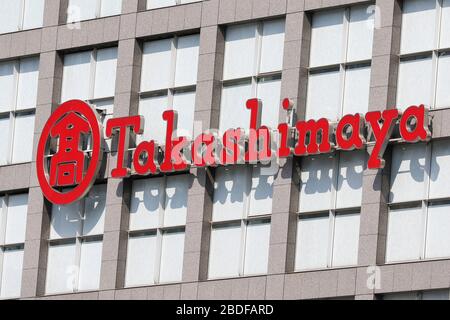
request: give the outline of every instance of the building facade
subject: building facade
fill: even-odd
[[[450,176],[450,129],[445,125],[450,117],[450,27],[450,0],[329,0],[13,0],[0,0],[0,213],[0,298],[5,299],[344,299],[450,299],[450,190],[445,179]],[[141,114],[146,120],[145,133],[136,139],[164,141],[165,126],[161,116],[168,107],[177,110],[179,131],[190,137],[207,129],[247,128],[250,120],[244,101],[255,96],[263,101],[262,123],[274,127],[287,119],[281,104],[283,97],[294,101],[295,113],[291,121],[324,118],[336,121],[344,115],[426,104],[432,118],[432,141],[418,144],[390,143],[385,153],[385,169],[367,170],[367,153],[363,150],[280,160],[279,167],[243,165],[191,170],[167,175],[113,179],[110,173],[117,161],[117,143],[109,138],[104,141],[105,154],[99,177],[86,198],[67,206],[52,205],[43,195],[36,174],[36,149],[45,121],[62,102],[72,99],[83,99],[96,108],[103,123],[112,118]]]

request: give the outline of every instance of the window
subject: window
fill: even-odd
[[[28,194],[19,194],[17,195],[8,195],[0,196],[0,298],[15,298],[20,296],[21,292],[23,257],[27,217],[28,199]]]
[[[70,23],[86,20],[115,15],[121,14],[122,0],[69,0],[69,3],[67,11],[67,22]]]
[[[281,75],[283,59],[284,43],[284,35],[285,23],[283,19],[242,25],[230,26],[226,28],[223,80],[219,129],[223,132],[231,128],[249,128],[250,112],[245,108],[247,99],[257,97],[263,101],[263,107],[261,123],[275,129],[278,125],[278,120],[280,101]]]
[[[404,110],[412,105],[424,104],[431,108],[441,108],[450,106],[450,94],[447,88],[450,70],[450,0],[404,0],[403,7],[399,75],[397,93],[397,102],[398,108]]]
[[[447,139],[427,144],[407,145],[399,145],[394,148],[392,163],[390,198],[390,205],[388,225],[386,261],[391,262],[450,257],[450,237],[448,233],[450,226],[450,193],[447,186],[450,175],[450,143]]]
[[[185,228],[186,220],[188,191],[190,187],[190,175],[175,175],[134,181],[131,200],[127,263],[126,268],[126,287],[178,282],[182,280],[184,249]]]
[[[4,62],[0,62],[0,130],[3,134],[0,144],[0,165],[28,162],[32,159],[34,128],[35,111],[37,99],[38,76],[39,70],[39,58],[27,58],[19,60]]]
[[[161,145],[165,145],[165,123],[162,119],[163,112],[169,109],[178,111],[178,136],[186,136],[192,138],[193,134],[194,122],[195,101],[199,47],[199,34],[148,42],[144,44],[141,78],[141,90],[139,112],[146,120],[146,129],[143,135],[138,137],[138,141],[149,140],[155,140]]]
[[[64,60],[62,89],[61,100],[63,102],[73,99],[77,99],[84,100],[94,106],[99,113],[100,119],[103,124],[104,130],[106,130],[106,124],[107,120],[113,117],[113,111],[115,90],[117,55],[117,47],[75,53],[65,55]],[[108,139],[108,150],[110,143],[110,139]]]
[[[306,117],[308,119],[315,119],[326,118],[332,121],[336,121],[345,114],[365,113],[368,109],[370,81],[373,32],[373,13],[370,6],[365,5],[343,9],[329,10],[313,14],[310,56],[310,66],[308,83]]]
[[[0,0],[0,8],[3,8],[0,12],[0,21],[2,21],[0,28],[0,34],[30,29],[38,28],[43,26],[44,4],[45,0]]]
[[[171,6],[189,3],[198,2],[202,0],[147,0],[147,10],[158,8]]]
[[[382,298],[384,300],[449,300],[449,289],[443,290],[432,290],[417,292],[412,292],[392,293],[383,295]]]
[[[297,244],[295,264],[297,270],[328,268],[353,265],[357,264],[359,237],[360,209],[362,198],[362,182],[366,156],[364,151],[356,151],[352,152],[342,152],[331,155],[310,156],[302,159],[299,208],[300,213],[297,230]]]
[[[49,248],[47,262],[46,293],[51,294],[95,290],[99,288],[102,256],[102,246],[105,214],[106,190],[106,185],[95,185],[84,199],[69,205],[62,206],[56,205],[52,206]]]
[[[210,279],[263,274],[267,273],[270,234],[270,215],[272,211],[273,185],[274,176],[266,175],[262,167],[258,167],[238,165],[239,166],[221,167],[216,169],[214,196],[212,230],[210,243],[209,264],[208,276]]]

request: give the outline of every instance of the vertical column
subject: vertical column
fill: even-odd
[[[38,93],[36,113],[33,154],[31,168],[29,195],[29,201],[27,219],[26,238],[24,250],[24,256],[21,297],[31,297],[45,294],[45,281],[47,261],[47,240],[49,236],[51,205],[45,200],[38,182],[36,172],[36,159],[37,145],[44,125],[52,112],[57,106],[59,102],[62,79],[62,69],[63,67],[61,58],[55,51],[41,53],[39,67]]]
[[[131,183],[128,179],[120,180],[109,177],[107,185],[106,211],[101,273],[100,290],[110,290],[123,287],[125,279],[126,249],[128,237],[129,209],[129,202],[131,198]],[[136,21],[135,14],[131,13],[124,17],[131,16],[131,19],[127,19],[125,23],[121,23],[120,28],[120,40],[118,46],[118,54],[114,110],[114,117],[122,117],[138,113],[139,93],[139,84],[141,64],[141,49],[138,43],[135,39],[135,27]],[[113,139],[111,154],[108,155],[108,175],[115,166],[117,159],[117,139]],[[133,12],[137,12],[137,7],[135,7]],[[133,1],[136,5],[139,3]]]
[[[67,14],[68,0],[45,0],[43,27],[49,27],[56,26],[60,23],[65,23]]]
[[[368,266],[374,266],[384,262],[386,243],[388,209],[390,177],[390,155],[388,150],[384,156],[387,165],[383,170],[366,170],[363,179],[363,196],[361,212],[360,233],[358,263],[357,290],[356,295],[366,299],[375,292],[367,281],[372,274]],[[369,106],[369,111],[378,111],[395,107],[397,77],[399,57],[401,14],[400,4],[396,1],[377,0],[376,4],[374,37]]]
[[[190,169],[195,181],[189,191],[183,272],[183,282],[189,282],[203,280],[207,278],[210,231],[211,227],[213,187],[213,171],[209,169]],[[194,136],[209,128],[218,128],[219,123],[221,84],[223,66],[224,38],[222,31],[218,26],[208,26],[202,28],[200,34],[200,49],[195,113]],[[193,296],[197,291],[190,290]],[[185,298],[197,298],[194,296]]]
[[[279,291],[275,289],[283,279],[283,275],[276,275],[294,271],[295,244],[299,191],[299,182],[296,170],[296,159],[290,158],[286,160],[280,160],[280,169],[274,183],[269,258],[267,293],[267,298],[279,299],[283,297],[271,294]],[[288,98],[292,100],[296,109],[294,113],[294,119],[303,118],[305,113],[306,99],[307,70],[309,53],[310,31],[310,22],[304,11],[288,13],[286,17],[284,59],[282,77],[281,98]],[[279,123],[285,123],[287,112],[282,108],[280,102]]]

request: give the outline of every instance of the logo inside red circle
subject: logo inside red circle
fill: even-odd
[[[73,203],[86,195],[94,183],[98,173],[102,159],[101,152],[102,131],[97,114],[87,103],[79,100],[70,100],[59,106],[46,122],[41,135],[38,146],[36,164],[38,180],[44,195],[52,203],[61,205]],[[62,188],[70,188],[69,192],[62,192]]]

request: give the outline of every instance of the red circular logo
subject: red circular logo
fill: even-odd
[[[73,203],[85,196],[94,183],[98,173],[102,159],[101,152],[102,131],[97,114],[87,103],[79,100],[70,100],[59,106],[46,122],[41,135],[38,146],[36,164],[38,180],[44,195],[52,203],[61,205]],[[72,188],[67,192],[61,192],[61,188]]]

